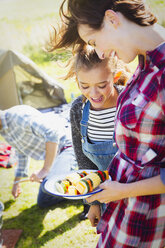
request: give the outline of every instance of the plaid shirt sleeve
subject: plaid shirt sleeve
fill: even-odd
[[[165,115],[165,68],[161,74],[161,72],[160,70],[161,75],[160,73],[160,89],[159,93],[160,105],[161,105]]]
[[[165,69],[164,69],[160,79],[160,90],[159,94],[160,98],[159,97],[160,101],[160,105],[162,106],[162,108],[165,115],[165,89],[164,91],[165,85]],[[165,168],[161,168],[160,171],[160,176],[163,183],[165,186]]]
[[[56,127],[56,123],[53,125],[55,126],[54,128],[52,124],[49,124],[49,120],[48,122],[44,121],[39,123],[35,121],[31,123],[31,127],[34,134],[35,133],[39,138],[40,136],[43,137],[45,140],[45,142],[50,142],[59,143],[60,134],[59,129],[60,128]]]
[[[29,157],[21,153],[17,152],[18,162],[18,164],[15,171],[15,177],[27,177],[28,175],[29,161],[30,163],[29,159],[30,161]]]

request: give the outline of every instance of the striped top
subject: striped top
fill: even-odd
[[[89,110],[89,116],[87,132],[89,138],[91,142],[105,141],[110,140],[113,138],[114,126],[114,122],[116,111],[116,107],[114,107],[112,108],[100,110]]]

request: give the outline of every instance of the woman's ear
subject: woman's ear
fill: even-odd
[[[109,9],[105,11],[105,17],[104,15],[105,20],[115,27],[116,28],[117,28],[120,22],[119,19],[119,15],[118,17],[117,13],[112,10]]]

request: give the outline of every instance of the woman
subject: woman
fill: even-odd
[[[72,104],[70,114],[72,134],[72,140],[77,162],[78,162],[79,169],[93,169],[106,170],[112,159],[117,151],[117,148],[114,139],[114,120],[116,112],[116,108],[117,98],[123,87],[130,76],[131,75],[127,66],[116,58],[112,58],[103,60],[99,59],[94,49],[90,50],[84,48],[77,53],[73,60],[73,64],[67,77],[75,76],[79,88],[83,96],[78,97]],[[99,204],[95,202],[91,208],[97,210],[96,218],[90,218],[92,224],[95,223],[100,215],[100,208]],[[80,215],[80,219],[85,219],[88,213],[89,205],[84,204],[84,212]]]
[[[89,198],[89,202],[96,200],[107,203],[107,207],[98,225],[97,230],[101,235],[97,247],[159,247],[163,248],[165,244],[165,160],[165,62],[165,29],[156,23],[156,19],[152,13],[147,9],[142,0],[80,0],[78,1],[68,0],[67,26],[63,31],[63,41],[54,46],[55,49],[61,46],[69,46],[84,42],[94,47],[101,60],[115,52],[116,56],[126,62],[131,62],[138,54],[139,58],[139,64],[133,76],[120,96],[117,105],[118,108],[115,125],[116,142],[118,147],[118,152],[109,166],[109,173],[112,178],[112,182],[106,182],[101,185],[103,191]]]

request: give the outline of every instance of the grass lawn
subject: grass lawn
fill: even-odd
[[[16,248],[41,248],[45,247],[50,248],[66,248],[70,247],[77,248],[95,248],[98,239],[95,228],[92,228],[88,220],[80,222],[79,219],[79,214],[83,211],[83,206],[81,201],[68,200],[50,209],[42,210],[36,205],[36,201],[39,185],[40,184],[27,182],[22,184],[22,193],[18,199],[14,200],[11,194],[12,185],[14,177],[14,168],[8,169],[0,168],[0,201],[4,202],[5,208],[3,218],[3,229],[23,229],[23,232],[19,241],[16,246]],[[48,37],[48,25],[55,23],[58,18],[58,7],[62,0],[31,0],[27,1],[21,0],[0,0],[0,29],[1,33],[0,46],[1,49],[13,49],[23,53],[27,56],[32,58],[37,64],[40,67],[49,75],[56,78],[65,73],[65,69],[58,67],[56,61],[53,61],[46,56],[41,54],[43,45],[46,37]],[[71,99],[71,95],[77,96],[79,93],[76,84],[71,81],[63,82],[60,78],[59,81],[63,83],[66,97],[68,103]],[[41,168],[43,162],[31,160],[29,176],[34,170]],[[66,54],[62,54],[62,60]]]
[[[14,168],[8,169],[0,168],[0,201],[4,202],[5,208],[3,218],[3,229],[24,229],[21,237],[16,246],[16,248],[89,248],[95,248],[98,238],[95,228],[92,228],[88,220],[79,222],[79,214],[83,211],[83,206],[81,201],[68,200],[49,209],[43,210],[39,209],[36,202],[39,184],[27,182],[22,184],[22,193],[18,199],[14,200],[11,194],[12,185],[14,177]],[[59,19],[58,14],[59,6],[63,0],[0,0],[0,30],[1,34],[0,43],[0,49],[13,49],[23,53],[30,58],[49,75],[59,80],[63,84],[66,98],[70,103],[72,96],[77,97],[80,93],[78,89],[76,83],[71,80],[63,81],[60,76],[67,72],[65,69],[57,65],[57,60],[61,60],[66,59],[66,53],[62,53],[54,59],[43,53],[42,48],[49,36],[49,31],[51,24],[55,25]],[[165,4],[164,0],[147,0],[154,12],[158,17],[159,22],[165,26],[165,20],[164,16]],[[29,176],[33,171],[41,168],[43,161],[37,161],[31,160]],[[132,72],[137,65],[137,59],[130,64]],[[0,136],[0,141],[3,140]]]
[[[36,200],[39,184],[37,183],[26,182],[22,183],[22,193],[16,201],[11,194],[12,185],[14,177],[14,168],[6,169],[0,167],[0,201],[4,202],[5,209],[3,217],[3,229],[22,229],[23,232],[15,248],[67,248],[71,247],[76,248],[95,248],[98,238],[95,228],[91,227],[90,222],[87,220],[79,222],[79,214],[82,212],[83,208],[81,200],[73,201],[75,200],[65,200],[67,201],[49,209],[41,210],[36,204]],[[31,160],[29,176],[34,170],[40,169],[42,165],[42,161],[37,161]]]

